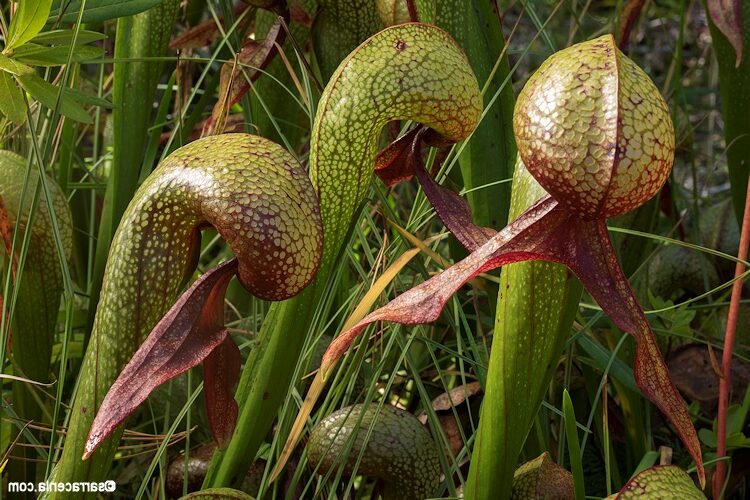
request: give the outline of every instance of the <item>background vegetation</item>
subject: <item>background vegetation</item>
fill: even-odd
[[[262,40],[276,16],[231,0],[157,1],[149,17],[124,10],[96,14],[96,9],[61,11],[57,0],[30,48],[8,38],[9,30],[27,3],[2,2],[0,22],[6,49],[0,59],[0,147],[20,154],[30,172],[48,174],[59,186],[72,214],[69,222],[44,211],[51,182],[29,191],[32,216],[48,223],[42,239],[5,229],[3,234],[14,258],[3,257],[3,307],[0,346],[4,373],[44,383],[38,386],[3,378],[0,437],[4,468],[2,481],[49,477],[64,442],[68,407],[91,329],[112,234],[137,187],[167,154],[200,136],[222,91],[220,76],[224,64],[242,79],[252,77],[254,63],[232,63],[249,35]],[[704,3],[694,0],[470,1],[489,53],[469,56],[485,93],[485,111],[497,134],[490,153],[469,142],[427,153],[428,165],[442,165],[437,180],[468,196],[478,224],[500,228],[506,224],[515,153],[508,112],[528,76],[554,51],[606,33],[622,34],[632,22],[624,51],[651,76],[669,104],[676,130],[677,152],[672,176],[658,197],[636,212],[608,221],[620,258],[656,333],[674,380],[690,406],[708,464],[715,460],[720,365],[748,174],[750,77],[746,58],[736,67],[733,47],[709,20]],[[322,477],[307,467],[302,445],[292,456],[280,480],[270,484],[269,476],[301,407],[311,376],[326,346],[362,300],[372,295],[379,306],[463,256],[414,181],[387,188],[375,179],[328,287],[301,339],[301,358],[289,361],[293,383],[272,415],[273,429],[257,436],[262,445],[241,487],[254,495],[304,498],[377,496],[377,482],[334,472]],[[657,463],[674,463],[693,473],[692,464],[673,432],[635,386],[632,368],[633,340],[615,328],[585,291],[559,356],[555,355],[551,377],[518,460],[519,465],[547,451],[555,462],[575,472],[580,460],[583,474],[574,477],[587,496],[600,498],[617,491],[638,471]],[[493,335],[498,275],[487,275],[461,290],[435,325],[413,327],[389,326],[371,343],[366,337],[346,358],[311,412],[310,426],[344,405],[373,401],[396,405],[422,417],[443,450],[441,496],[456,496],[467,480]],[[194,370],[163,385],[130,420],[109,474],[122,497],[177,497],[199,486],[206,466],[213,450],[200,394],[201,370]],[[321,92],[331,72],[312,23],[319,7],[314,0],[291,1],[291,34],[283,44],[285,57],[273,60],[220,122],[225,131],[259,133],[279,142],[306,164],[311,126]],[[737,323],[727,441],[731,458],[724,495],[745,498],[750,467],[750,440],[745,436],[750,406],[750,303],[744,300]],[[245,361],[251,353],[269,304],[251,297],[234,281],[227,294],[226,321]],[[26,307],[54,295],[54,341],[31,361],[18,359],[14,340]],[[33,271],[35,249],[44,246],[61,288],[15,286],[20,276]],[[203,232],[198,274],[232,256],[222,239],[211,229]],[[471,395],[445,408],[434,400],[463,385]],[[404,266],[386,287],[368,295],[371,285],[393,265]],[[383,131],[382,147],[400,134],[398,123]],[[579,453],[570,454],[569,438],[580,440]],[[740,2],[746,27],[750,16],[746,2]],[[403,254],[416,246],[413,257],[403,265]],[[35,374],[20,366],[39,366]]]

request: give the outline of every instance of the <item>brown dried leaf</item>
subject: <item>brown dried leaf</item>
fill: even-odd
[[[219,448],[224,448],[230,440],[234,430],[238,413],[238,406],[233,397],[233,388],[239,379],[241,363],[241,357],[238,347],[230,337],[226,336],[223,342],[206,357],[203,363],[204,367],[204,394],[208,421],[211,428],[212,435]]]
[[[743,0],[707,0],[707,9],[712,20],[716,26],[726,37],[735,50],[736,54],[736,68],[740,65],[742,60],[743,52],[742,16],[741,9]]]
[[[211,118],[207,122],[204,136],[222,132],[230,108],[240,100],[250,90],[250,83],[260,77],[264,68],[268,65],[275,55],[278,47],[282,45],[286,36],[286,32],[282,27],[281,17],[279,18],[270,29],[266,38],[261,42],[251,39],[247,39],[233,61],[226,62],[221,69],[220,80],[219,98],[213,109]]]
[[[715,416],[719,395],[719,376],[714,368],[708,347],[700,343],[692,343],[681,346],[670,352],[667,362],[669,369],[677,387],[688,401],[697,401],[705,413],[712,418]],[[740,359],[735,359],[732,364],[732,383],[731,398],[732,402],[739,403],[744,395],[745,389],[750,382],[750,365]],[[717,356],[721,357],[722,350],[718,350]]]
[[[617,42],[619,49],[625,51],[629,43],[632,30],[645,4],[645,0],[629,0],[623,7],[619,22],[619,27],[617,39]]]
[[[212,44],[219,34],[219,26],[213,18],[188,29],[170,41],[169,46],[170,49],[191,49],[205,47]],[[240,3],[234,8],[235,15],[240,16],[250,7]],[[223,23],[225,17],[221,16],[218,19],[220,23]]]
[[[469,398],[481,392],[483,387],[481,385],[477,380],[454,388],[450,391],[437,396],[432,402],[432,408],[436,411],[447,411],[461,404]]]
[[[311,15],[305,9],[301,4],[295,2],[290,5],[289,8],[290,17],[291,21],[307,28],[311,28],[313,23],[313,19]]]

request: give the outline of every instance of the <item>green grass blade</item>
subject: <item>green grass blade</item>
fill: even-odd
[[[572,473],[574,478],[576,500],[584,500],[585,496],[583,467],[582,462],[582,455],[577,431],[575,414],[572,401],[567,390],[563,391],[563,410],[564,414],[565,430]]]

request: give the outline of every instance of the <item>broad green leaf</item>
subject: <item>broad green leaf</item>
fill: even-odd
[[[108,38],[105,34],[93,31],[83,30],[79,30],[77,36],[75,36],[75,30],[69,29],[61,29],[40,33],[30,41],[37,44],[50,46],[57,45],[72,45],[75,38],[75,45],[81,45]]]
[[[120,17],[129,16],[145,11],[157,5],[161,4],[164,0],[86,0],[85,9],[82,16],[82,23],[96,23]],[[78,18],[80,9],[82,4],[82,0],[54,0],[50,14],[47,22],[53,22],[59,19],[62,23],[75,22]]]
[[[699,430],[699,437],[704,445],[711,448],[716,448],[717,443],[716,441],[716,437],[715,433],[708,429],[704,428]]]
[[[750,386],[747,388],[741,405],[733,405],[729,407],[727,417],[727,429],[728,433],[737,433],[741,432],[745,425],[748,412],[750,409]]]
[[[746,437],[742,432],[750,405],[750,386],[745,391],[745,396],[741,405],[733,405],[728,408],[727,415],[727,434],[726,441],[728,449],[739,448],[750,448],[750,438]],[[707,446],[711,448],[716,448],[717,444],[717,421],[714,419],[712,431],[704,428],[699,431],[699,436],[702,442]]]
[[[65,88],[65,94],[77,102],[83,105],[92,105],[108,109],[112,109],[114,107],[112,102],[100,97],[90,94],[74,88]]]
[[[44,26],[50,11],[52,0],[25,0],[19,2],[17,11],[11,20],[9,30],[8,41],[6,44],[5,51],[21,45],[30,40],[39,33]]]
[[[681,306],[674,308],[674,302],[670,300],[665,300],[652,294],[649,289],[648,295],[653,309],[661,310],[659,320],[666,326],[669,331],[691,339],[693,335],[691,324],[697,312],[689,309],[687,304],[679,305]]]
[[[14,58],[24,63],[37,66],[57,66],[67,64],[69,55],[72,49],[71,62],[77,62],[88,61],[99,57],[105,52],[102,48],[83,45],[84,46],[57,46],[49,47],[32,43],[28,43],[18,48],[14,51]]]
[[[7,72],[14,75],[31,74],[34,70],[30,67],[18,62],[15,60],[4,55],[0,53],[0,70]]]
[[[21,84],[28,93],[48,108],[53,109],[56,105],[59,88],[47,82],[41,78],[35,75],[26,75],[17,77]],[[76,102],[70,95],[63,93],[60,105],[60,111],[64,116],[83,123],[92,123],[92,118],[81,105]]]
[[[21,91],[16,84],[11,75],[5,72],[0,72],[0,111],[11,121],[15,123],[23,123],[26,118],[26,105]]]
[[[726,440],[726,444],[728,449],[741,448],[750,448],[750,440],[743,433],[739,432],[727,436]]]
[[[728,434],[726,438],[726,445],[728,450],[732,450],[738,448],[750,448],[750,440],[742,432],[735,432],[737,433]],[[716,449],[717,445],[716,433],[712,432],[707,429],[701,429],[699,432],[699,436],[701,440],[707,447]]]

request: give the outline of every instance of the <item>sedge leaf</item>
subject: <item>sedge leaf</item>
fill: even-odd
[[[18,8],[10,23],[7,43],[5,49],[6,52],[25,43],[30,40],[39,33],[44,26],[50,11],[52,0],[39,0],[29,1],[28,0],[19,2]]]
[[[82,91],[74,88],[65,88],[65,94],[80,104],[85,105],[92,105],[108,109],[112,109],[115,107],[112,102],[108,101],[108,100]]]
[[[54,109],[57,101],[57,97],[60,89],[35,75],[25,75],[17,77],[23,88],[34,98],[50,109]],[[67,117],[76,121],[88,124],[92,123],[92,119],[85,109],[67,94],[64,91],[62,97],[60,104],[60,113]]]
[[[11,75],[5,72],[0,72],[0,111],[11,121],[15,123],[23,123],[26,118],[26,107],[23,96]]]
[[[97,23],[121,17],[130,16],[147,10],[162,3],[165,0],[87,0],[85,6],[82,16],[81,22],[86,23]],[[47,22],[52,23],[58,20],[64,23],[75,22],[78,18],[82,3],[82,0],[54,0]]]
[[[576,419],[573,404],[567,389],[563,390],[563,406],[565,430],[567,441],[574,486],[576,500],[584,500],[585,496],[585,490],[584,475],[582,461],[582,455],[576,427]]]
[[[105,52],[102,48],[84,45],[80,46],[54,46],[50,47],[31,43],[27,43],[17,48],[14,52],[14,58],[19,61],[28,64],[38,66],[60,66],[68,63],[68,59],[70,56],[70,62],[81,62],[95,59],[101,56]]]
[[[34,37],[31,41],[36,44],[52,46],[59,45],[81,45],[108,38],[105,34],[93,31],[85,30],[78,30],[77,37],[75,30],[69,29],[61,29],[59,30],[54,30],[41,33]]]
[[[631,477],[634,477],[641,472],[648,468],[654,466],[660,455],[658,451],[651,450],[646,452],[637,466]]]

